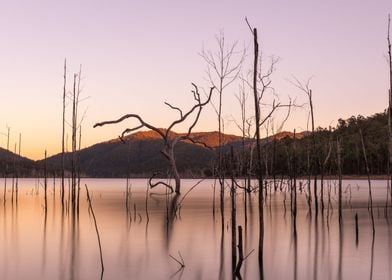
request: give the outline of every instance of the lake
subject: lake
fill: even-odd
[[[219,186],[215,191],[215,212],[213,208],[214,180],[182,180],[182,196],[167,196],[165,187],[161,186],[147,191],[147,179],[131,179],[130,184],[130,195],[126,204],[126,179],[81,179],[79,214],[75,216],[67,207],[62,207],[59,192],[60,180],[48,179],[47,208],[45,212],[44,179],[19,179],[17,200],[16,194],[11,192],[12,179],[0,179],[0,279],[101,279],[100,251],[94,221],[86,196],[85,184],[88,186],[101,242],[104,267],[103,279],[232,279],[231,200],[228,180],[224,200],[224,223],[222,232],[222,217],[220,211]],[[240,270],[242,279],[259,279],[261,275],[266,279],[392,279],[392,211],[390,199],[387,206],[387,182],[383,180],[372,181],[375,234],[373,235],[371,217],[368,207],[368,186],[366,180],[343,180],[342,223],[339,222],[337,181],[325,181],[324,211],[309,212],[305,192],[298,190],[297,201],[296,235],[294,233],[289,194],[285,183],[276,191],[268,191],[264,206],[264,235],[263,268],[261,273],[258,255],[259,237],[258,192],[253,192],[247,195],[246,205],[244,190],[238,189],[236,197],[236,224],[243,228],[243,251],[245,259]],[[176,204],[180,206],[175,213],[170,210],[174,199]],[[358,236],[356,236],[355,218],[358,214]],[[185,263],[183,268],[177,261]]]

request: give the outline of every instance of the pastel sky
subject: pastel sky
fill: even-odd
[[[28,0],[0,1],[0,147],[5,147],[7,126],[11,127],[11,148],[22,133],[22,155],[35,159],[42,158],[46,148],[50,156],[61,151],[61,133],[63,68],[64,58],[68,60],[69,78],[83,65],[83,96],[88,98],[81,103],[81,111],[86,111],[86,116],[82,124],[83,130],[82,147],[117,137],[124,128],[132,126],[133,122],[93,129],[93,123],[116,118],[126,113],[138,113],[154,125],[164,128],[177,115],[162,104],[166,101],[187,109],[192,105],[191,81],[204,88],[209,87],[205,72],[206,64],[198,54],[202,48],[216,50],[215,35],[223,31],[228,44],[238,40],[238,45],[248,47],[249,53],[243,68],[249,69],[252,47],[251,34],[244,20],[245,16],[258,29],[265,66],[272,55],[280,58],[273,80],[273,86],[283,102],[290,95],[300,103],[305,102],[304,95],[289,82],[294,76],[303,81],[312,76],[316,125],[324,127],[335,125],[338,118],[361,114],[366,116],[384,110],[387,105],[388,81],[386,55],[387,17],[392,11],[392,0],[342,0],[207,1],[181,1],[177,0],[155,1],[88,0],[78,1]],[[226,133],[240,134],[231,120],[239,118],[239,106],[234,96],[239,89],[236,83],[224,93],[223,108]],[[201,131],[217,130],[217,120],[213,109],[210,105],[205,111],[196,130]],[[297,109],[285,127],[286,130],[306,130],[307,111]],[[252,108],[251,97],[248,106],[249,115]]]

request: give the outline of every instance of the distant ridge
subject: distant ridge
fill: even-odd
[[[366,174],[366,169],[361,152],[362,146],[358,131],[358,126],[362,128],[365,146],[367,151],[370,171],[371,175],[384,175],[388,173],[388,124],[387,111],[366,117],[353,116],[345,120],[339,119],[336,127],[332,129],[318,127],[314,134],[308,131],[296,133],[297,141],[293,141],[294,133],[285,131],[261,140],[263,157],[263,167],[265,174],[273,174],[290,175],[295,147],[296,167],[297,174],[302,176],[308,173],[309,140],[315,140],[316,150],[320,157],[325,159],[330,154],[329,161],[325,167],[329,175],[335,175],[337,167],[335,139],[342,139],[342,169],[344,175],[361,175]],[[134,177],[144,177],[149,176],[155,171],[159,170],[165,173],[168,169],[168,164],[165,158],[161,155],[162,141],[158,134],[153,131],[139,131],[125,137],[125,144],[116,138],[103,142],[81,150],[77,154],[80,164],[80,169],[82,176],[97,177],[123,177],[129,174]],[[182,176],[195,177],[212,176],[217,156],[217,149],[219,138],[218,131],[198,132],[190,134],[197,141],[204,142],[208,147],[188,141],[179,142],[175,148],[177,167]],[[0,175],[37,176],[43,176],[43,166],[48,166],[48,174],[59,176],[61,165],[61,154],[54,155],[46,160],[33,161],[0,148]],[[239,136],[223,134],[222,138],[224,144],[222,148],[224,157],[225,170],[230,173],[234,167],[240,176],[246,171],[243,164],[239,160],[245,159],[250,161],[249,155],[254,156],[255,140],[251,138],[243,138]],[[245,157],[237,157],[234,161],[229,157],[232,146],[235,156],[244,155],[242,150],[243,144],[246,148]],[[66,152],[66,169],[70,170],[71,154]],[[185,135],[172,132],[171,137]],[[251,172],[254,174],[254,160]]]
[[[214,148],[219,146],[219,131],[213,131],[211,132],[197,132],[191,133],[190,137],[195,140],[199,142],[205,143],[209,147]],[[128,135],[123,138],[125,140],[129,140],[133,141],[140,140],[159,140],[161,139],[160,135],[156,132],[151,130],[145,131],[139,131],[132,134]],[[229,134],[222,134],[222,138],[223,146],[232,142],[242,141],[242,138],[243,137]],[[186,133],[181,133],[171,132],[169,135],[172,137],[182,136]],[[115,143],[121,140],[117,137],[116,139],[112,139],[107,142],[111,143]],[[191,141],[185,141],[183,142],[191,143]],[[165,129],[161,129],[161,131],[166,131]]]
[[[287,137],[292,138],[294,138],[294,134],[293,132],[283,131],[278,133],[273,136],[270,137],[273,139],[280,140]],[[296,139],[302,139],[306,136],[309,135],[309,132],[298,132],[300,133],[296,133],[295,136]]]
[[[13,175],[24,176],[35,176],[37,170],[37,166],[35,162],[25,157],[20,156],[14,153],[0,147],[0,176],[4,176],[4,175],[8,176]]]
[[[146,131],[139,131],[124,137],[126,145],[117,138],[95,144],[78,152],[79,161],[82,175],[92,177],[125,177],[128,173],[134,176],[148,176],[153,172],[157,170],[165,171],[168,170],[168,164],[161,154],[162,142],[160,135],[154,131],[148,130]],[[211,164],[216,156],[215,150],[219,145],[219,134],[216,130],[211,132],[195,132],[189,136],[196,141],[206,144],[195,144],[188,140],[178,143],[175,148],[176,160],[180,173],[189,176],[201,176],[212,173]],[[0,147],[0,174],[10,176],[14,174],[18,174],[18,176],[42,176],[45,160],[34,161],[20,156]],[[242,144],[243,140],[241,136],[226,134],[222,134],[223,150],[225,152],[229,151],[229,145],[238,148]],[[56,170],[58,174],[61,167],[61,153],[50,157],[46,161],[50,175]],[[281,132],[272,137],[278,140],[288,137],[292,138],[294,133],[288,132]],[[65,153],[66,169],[70,169],[70,153]],[[175,137],[184,135],[184,133],[171,132],[169,137]],[[251,144],[254,140],[248,138],[244,139],[246,145]],[[297,133],[296,138],[300,139],[304,137],[304,133]],[[264,138],[263,142],[271,141],[271,136],[268,140]]]
[[[148,176],[158,170],[165,172],[169,167],[167,162],[160,152],[163,143],[158,133],[149,129],[148,131],[139,131],[123,137],[124,144],[118,137],[83,149],[78,154],[81,170],[83,176],[96,177],[125,177],[128,173],[134,176]],[[211,164],[216,157],[215,149],[219,146],[219,134],[216,130],[211,132],[196,132],[191,134],[190,137],[199,142],[206,144],[208,148],[201,144],[195,144],[190,141],[184,141],[177,143],[175,150],[176,160],[179,172],[183,175],[188,176],[202,176],[212,174]],[[223,151],[229,151],[228,147],[232,145],[235,148],[240,146],[243,140],[241,136],[222,134],[223,147]],[[47,163],[51,168],[58,169],[61,167],[61,154],[57,154],[47,159]],[[293,136],[288,132],[279,133],[279,139]],[[184,133],[171,132],[169,137],[175,137],[183,135]],[[248,144],[255,140],[246,138],[244,143]],[[70,163],[70,153],[66,155],[66,162]],[[36,162],[42,165],[43,160]],[[68,164],[67,168],[71,168]]]

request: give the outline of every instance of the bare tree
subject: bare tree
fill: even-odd
[[[161,137],[164,142],[161,152],[168,161],[170,165],[173,176],[175,180],[175,192],[180,195],[180,176],[177,169],[174,152],[175,145],[179,142],[188,140],[194,143],[204,144],[191,138],[191,133],[198,121],[201,113],[205,105],[206,105],[210,102],[214,87],[211,87],[207,98],[203,103],[201,99],[198,87],[192,83],[194,90],[192,90],[193,96],[196,103],[191,109],[184,113],[183,110],[166,102],[164,103],[172,110],[178,111],[179,117],[170,124],[166,130],[161,129],[144,121],[138,114],[127,114],[115,120],[109,121],[105,121],[95,124],[94,127],[103,126],[109,124],[119,123],[127,119],[136,119],[140,124],[134,127],[125,129],[120,136],[120,140],[127,134],[138,130],[142,128],[147,128],[154,131]],[[172,131],[175,126],[186,121],[191,115],[195,116],[189,127],[187,133],[176,136],[173,135]]]
[[[252,28],[247,19],[245,18],[247,24],[253,36],[254,52],[252,75],[252,82],[247,82],[249,86],[253,91],[255,111],[255,128],[256,150],[257,161],[256,166],[256,171],[259,188],[258,200],[259,208],[259,254],[260,278],[263,279],[263,252],[264,230],[264,211],[263,207],[264,203],[263,188],[262,159],[260,137],[260,129],[273,115],[279,108],[286,107],[291,108],[291,99],[289,104],[283,104],[278,100],[276,100],[275,90],[272,86],[272,75],[275,69],[275,66],[279,59],[272,57],[270,65],[266,72],[263,72],[261,66],[261,59],[259,56],[259,48],[257,28]],[[262,117],[261,114],[261,108],[262,102],[266,97],[266,93],[271,93],[274,97],[271,106]]]
[[[288,106],[288,108],[285,116],[281,122],[276,121],[275,118],[271,117],[271,118],[267,123],[266,129],[267,131],[267,143],[269,143],[271,139],[272,143],[272,152],[270,162],[270,176],[271,174],[273,179],[274,191],[278,190],[277,189],[276,174],[276,167],[275,165],[277,160],[276,157],[277,148],[276,146],[277,142],[276,135],[282,132],[283,128],[289,117],[291,113],[291,106]],[[266,163],[266,169],[268,173],[268,158],[267,149],[265,153]],[[268,137],[268,126],[270,127],[271,131],[271,137]],[[294,106],[291,101],[291,98],[289,98],[289,104],[293,105]]]
[[[226,44],[224,33],[220,31],[220,34],[215,36],[216,41],[219,49],[214,53],[209,50],[207,51],[203,49],[200,54],[207,64],[207,79],[218,92],[219,97],[218,106],[214,106],[218,119],[218,177],[220,185],[220,200],[221,220],[222,232],[224,229],[224,184],[222,152],[222,147],[223,141],[222,136],[224,124],[222,117],[222,110],[223,94],[224,90],[238,78],[240,74],[246,51],[245,49],[241,50],[237,47],[238,41],[228,46]]]
[[[22,137],[20,132],[19,134],[19,140],[18,151],[18,155],[21,156],[21,141]]]
[[[332,149],[332,144],[333,138],[332,140],[331,126],[329,130],[330,134],[330,138],[328,142],[328,150],[326,153],[324,160],[321,164],[320,173],[321,173],[320,176],[321,194],[320,200],[321,202],[321,209],[323,214],[324,208],[324,179],[325,171],[326,167],[331,155]]]
[[[68,194],[68,203],[72,203],[72,211],[78,210],[80,187],[80,180],[77,179],[80,177],[80,171],[78,166],[79,158],[77,153],[81,146],[81,125],[85,117],[86,111],[81,115],[79,106],[81,102],[88,98],[81,99],[81,91],[82,93],[81,83],[82,68],[81,64],[78,73],[73,73],[73,82],[72,89],[69,93],[66,88],[67,76],[67,65],[65,59],[64,64],[64,78],[63,91],[62,134],[61,172],[61,199],[62,207],[64,206],[65,184],[64,180],[65,174],[65,156],[68,151],[68,134],[66,134],[66,123],[71,128],[71,151],[70,155],[71,177],[71,181],[70,190]],[[71,105],[71,117],[70,122],[66,122],[66,104],[68,100]],[[79,134],[79,145],[78,142],[78,132]]]
[[[62,145],[61,164],[61,198],[62,208],[64,205],[64,186],[65,166],[65,111],[66,91],[66,60],[64,60],[64,73],[63,80],[64,78],[63,90],[63,94],[62,121]]]
[[[239,123],[233,116],[232,120],[237,127],[241,132],[242,142],[241,148],[242,148],[241,158],[239,162],[239,167],[240,173],[242,173],[247,169],[246,150],[246,146],[245,144],[247,136],[247,125],[249,125],[248,121],[250,120],[247,116],[246,108],[247,98],[248,100],[248,95],[245,88],[245,82],[243,78],[241,78],[242,82],[239,86],[239,91],[235,96],[240,106],[241,114],[241,118]]]
[[[370,176],[370,170],[368,162],[367,152],[366,151],[365,142],[362,130],[359,124],[357,123],[358,126],[361,143],[363,155],[365,163],[367,178],[368,182],[369,200],[368,205],[368,209],[370,209],[371,219],[372,223],[372,227],[373,235],[375,232],[375,228],[373,211],[373,207],[372,190]]]
[[[7,150],[10,151],[9,148],[10,134],[10,128],[7,124]]]
[[[45,149],[44,158],[44,208],[46,214],[47,212],[47,152]]]
[[[248,119],[246,113],[246,102],[248,97],[247,93],[245,89],[245,82],[242,78],[242,82],[239,87],[239,92],[235,96],[239,103],[241,111],[241,121],[237,122],[233,117],[233,121],[238,128],[241,132],[242,140],[242,151],[239,156],[239,162],[238,167],[240,174],[247,175],[244,178],[244,213],[245,227],[247,224],[247,194],[250,193],[250,178],[248,181],[246,177],[250,176],[250,172],[249,168],[250,162],[247,158],[245,142],[247,137],[247,123]],[[249,154],[251,154],[250,151],[249,149]]]
[[[71,175],[72,181],[71,179],[72,193],[71,197],[72,199],[72,209],[76,210],[77,200],[76,194],[77,178],[77,154],[76,156],[77,148],[77,132],[78,112],[78,108],[80,89],[80,84],[81,68],[78,74],[74,74],[73,90],[72,99],[72,118],[71,131],[72,129],[71,138],[71,143],[72,141],[71,148],[72,153],[71,164]]]
[[[317,178],[319,163],[318,154],[316,151],[315,127],[314,114],[312,88],[311,90],[310,85],[311,78],[308,79],[306,83],[301,83],[297,78],[293,78],[296,80],[293,84],[307,95],[309,103],[311,121],[312,139],[312,147],[310,168],[309,177],[312,172],[314,176],[314,195],[315,211],[317,216],[318,210],[317,185]],[[309,196],[308,203],[310,207],[310,199],[311,195],[310,190],[310,183],[309,186]]]
[[[200,54],[207,64],[207,71],[208,80],[217,91],[219,96],[218,107],[215,107],[218,119],[219,141],[219,168],[222,169],[222,155],[221,153],[223,125],[222,112],[223,91],[239,77],[242,67],[243,62],[245,58],[246,50],[239,50],[237,41],[227,47],[226,45],[224,33],[220,32],[215,38],[218,45],[218,49],[216,54],[209,50],[207,51],[203,49]]]
[[[259,264],[261,279],[263,279],[263,254],[264,232],[264,220],[263,197],[263,193],[262,189],[263,185],[263,179],[261,169],[261,156],[260,133],[260,111],[259,96],[257,88],[258,67],[259,55],[259,48],[257,30],[256,28],[252,28],[246,18],[246,21],[251,31],[253,37],[254,45],[254,52],[253,75],[253,90],[255,110],[256,141],[257,162],[256,169],[259,188],[258,205],[259,203],[259,247],[258,254]]]
[[[339,136],[336,141],[337,162],[338,176],[338,181],[339,185],[338,192],[338,199],[339,217],[339,225],[343,224],[342,223],[342,155],[341,140]]]

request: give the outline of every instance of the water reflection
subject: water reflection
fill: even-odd
[[[233,263],[231,198],[229,194],[224,195],[224,228],[221,223],[221,215],[213,211],[213,181],[206,180],[191,191],[184,201],[182,195],[157,195],[147,191],[146,180],[132,180],[132,191],[126,200],[125,180],[96,180],[91,179],[80,182],[88,184],[101,238],[105,269],[104,279],[229,279],[241,259],[239,225],[242,229],[242,251],[243,261],[236,279],[364,279],[392,279],[392,226],[389,218],[392,214],[391,207],[384,207],[388,189],[385,181],[375,181],[373,187],[374,233],[368,205],[367,181],[343,181],[342,210],[339,214],[339,194],[336,182],[324,181],[324,191],[325,209],[310,217],[305,193],[295,192],[289,182],[280,183],[280,187],[270,184],[264,198],[264,207],[258,208],[258,193],[237,191],[236,198],[235,228],[237,233],[236,248],[237,261]],[[60,181],[48,182],[48,191],[46,212],[42,184],[37,179],[18,179],[18,187],[11,188],[10,179],[0,181],[2,202],[0,221],[0,279],[98,279],[101,274],[100,257],[94,225],[84,191],[80,190],[80,201],[79,212],[62,206],[60,196],[55,194],[54,185],[60,186]],[[184,193],[196,184],[197,180],[184,180]],[[179,260],[183,257],[185,267],[180,267],[169,255]],[[263,219],[264,234],[260,243],[260,218]],[[219,201],[217,197],[216,211],[220,211]],[[153,189],[155,193],[166,191]],[[261,255],[257,254],[261,244]]]

